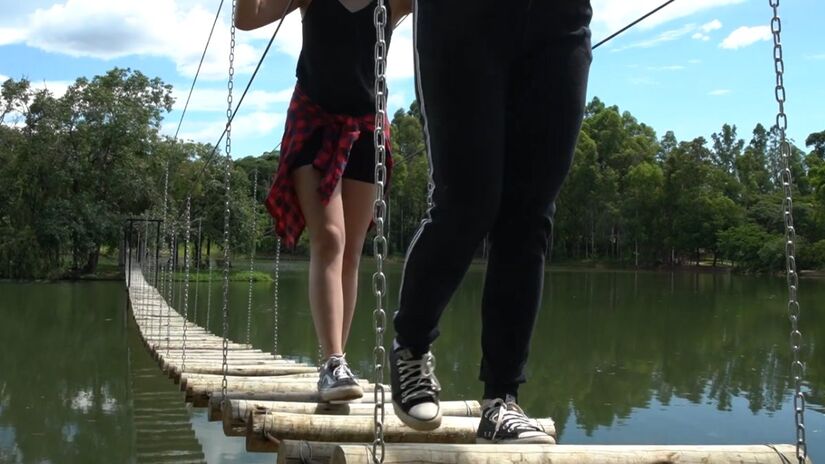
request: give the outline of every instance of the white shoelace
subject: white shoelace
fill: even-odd
[[[402,392],[401,399],[403,403],[419,398],[432,397],[433,393],[441,390],[440,385],[434,374],[435,364],[435,360],[431,353],[427,353],[418,360],[410,360],[398,359],[400,384]]]
[[[519,432],[530,431],[544,431],[539,422],[533,419],[528,418],[521,408],[514,402],[505,402],[501,399],[496,399],[490,407],[491,408],[488,417],[491,420],[495,420],[496,424],[493,435],[493,440],[498,435],[499,431],[503,429],[508,432],[519,431]]]
[[[337,358],[339,361],[336,367],[332,370],[331,375],[335,380],[340,380],[348,378],[354,379],[354,375],[350,369],[344,357]]]

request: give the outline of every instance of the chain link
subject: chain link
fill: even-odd
[[[184,278],[183,306],[184,316],[182,350],[181,373],[185,372],[186,360],[187,336],[187,328],[189,324],[189,291],[190,269],[190,245],[191,223],[191,197],[188,196],[186,202],[185,222],[186,220],[185,233],[184,262],[185,273]]]
[[[167,236],[169,229],[167,222],[168,210],[169,164],[168,160],[165,165],[163,202],[162,219],[162,237]],[[162,322],[163,306],[165,295],[164,291],[168,288],[166,280],[168,278],[167,273],[168,269],[162,267],[163,290],[160,293],[159,305],[157,317],[157,339],[156,337],[157,346],[160,346],[162,334]],[[162,248],[162,238],[160,241],[160,245]],[[167,357],[169,352],[167,344]]]
[[[789,338],[792,355],[791,372],[794,389],[794,415],[796,435],[796,456],[800,464],[804,463],[807,457],[806,430],[804,422],[805,396],[802,390],[802,380],[804,373],[804,365],[800,359],[800,353],[802,342],[802,335],[798,327],[800,316],[800,306],[797,299],[798,285],[798,275],[796,267],[795,252],[796,235],[794,226],[792,193],[793,183],[791,168],[791,158],[792,154],[790,144],[786,139],[787,119],[784,108],[786,97],[784,82],[784,63],[781,39],[781,20],[779,14],[779,0],[768,0],[773,12],[771,24],[775,73],[776,77],[775,96],[778,106],[776,125],[780,133],[780,153],[785,165],[781,173],[784,196],[782,205],[785,229],[786,249],[786,266],[788,293],[788,314],[791,325],[791,330]]]
[[[385,130],[387,118],[387,102],[386,63],[388,45],[385,36],[385,30],[388,21],[385,0],[378,0],[374,12],[374,24],[376,32],[376,38],[374,54],[375,64],[375,127],[374,134],[375,156],[375,174],[376,196],[374,204],[373,219],[376,230],[373,245],[373,252],[376,264],[376,270],[373,276],[373,292],[376,298],[376,307],[373,314],[375,341],[373,353],[374,375],[374,438],[372,446],[372,459],[375,464],[383,463],[385,456],[384,424],[386,416],[385,403],[384,372],[386,353],[384,346],[384,338],[386,315],[383,305],[386,291],[386,279],[383,268],[387,250],[387,243],[384,230],[387,206],[385,200],[385,182],[387,178],[386,157],[386,141]]]
[[[209,332],[210,328],[211,311],[212,299],[212,290],[211,292],[212,284],[212,273],[213,269],[212,264],[211,257],[207,255],[208,267],[208,273],[207,296],[207,307],[206,324],[205,324],[207,332]]]
[[[275,268],[274,295],[274,299],[273,316],[274,320],[273,341],[273,354],[278,354],[279,330],[279,278],[280,258],[281,238],[276,233],[276,245]]]
[[[176,254],[177,247],[176,240],[176,226],[173,221],[170,228],[171,234],[169,238],[169,244],[168,271],[167,275],[168,279],[168,286],[169,296],[166,302],[166,355],[169,356],[170,352],[170,338],[171,332],[170,328],[171,322],[171,305],[174,300],[174,284],[173,280],[174,268],[174,258]]]
[[[252,306],[253,300],[253,284],[254,262],[255,258],[257,223],[256,219],[257,209],[257,192],[258,172],[256,168],[254,171],[254,177],[252,203],[252,217],[250,229],[250,264],[248,284],[248,307],[247,316],[246,339],[246,344],[249,345],[251,340]]]
[[[202,228],[202,219],[199,218],[197,245],[195,247],[197,251],[196,268],[195,292],[193,308],[194,310],[193,321],[197,326],[198,322],[198,304],[199,296],[200,276],[201,264]]]
[[[230,186],[232,161],[231,156],[231,124],[233,101],[235,33],[235,11],[236,1],[233,0],[230,28],[229,75],[227,85],[227,119],[225,149],[224,183],[225,197],[224,220],[223,286],[222,327],[223,334],[222,349],[222,375],[221,392],[222,404],[226,402],[227,389],[228,359],[229,307],[228,302],[229,278],[230,236],[229,234],[230,218],[230,209],[231,191]]]

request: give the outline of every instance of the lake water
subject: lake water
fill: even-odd
[[[789,352],[784,279],[687,272],[674,273],[550,270],[546,274],[544,303],[532,342],[528,384],[522,388],[520,402],[531,415],[554,417],[562,444],[739,444],[792,443],[794,434],[789,377]],[[184,455],[203,455],[205,462],[272,463],[275,456],[246,454],[242,438],[225,438],[219,424],[207,422],[204,409],[187,410],[172,382],[153,364],[125,314],[126,296],[122,282],[92,282],[84,283],[0,283],[0,463],[139,463],[144,453],[172,449]],[[474,266],[447,309],[434,350],[444,399],[478,399],[482,390],[477,378],[480,355],[480,298],[484,267]],[[806,416],[809,453],[814,462],[825,463],[825,354],[819,344],[825,342],[825,280],[802,279],[800,292],[808,400]],[[282,264],[278,339],[281,353],[305,360],[315,360],[317,349],[308,308],[305,262]],[[370,270],[364,269],[358,312],[347,351],[350,362],[361,376],[370,374],[372,344]],[[263,282],[254,286],[250,339],[255,346],[269,351],[273,343],[273,284]],[[209,301],[206,282],[191,286],[191,305],[197,292],[197,322],[219,330],[221,287],[215,280]],[[247,283],[231,283],[231,336],[239,342],[247,337]],[[389,266],[390,289],[396,289],[401,266]],[[393,292],[387,299],[391,308],[398,297]],[[260,270],[272,269],[270,263],[259,263]],[[146,436],[147,427],[157,434]]]

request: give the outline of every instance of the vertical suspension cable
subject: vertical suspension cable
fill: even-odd
[[[276,235],[276,245],[275,268],[274,297],[273,318],[274,319],[273,326],[273,354],[278,354],[279,332],[279,278],[280,256],[281,241],[280,236]]]
[[[164,177],[163,205],[162,216],[162,236],[165,237],[168,235],[169,227],[167,220],[169,204],[168,194],[169,182],[169,161],[165,162]],[[161,290],[159,301],[158,315],[156,315],[157,321],[157,346],[160,347],[162,334],[162,325],[163,305],[169,303],[165,300],[166,294]],[[168,268],[168,260],[167,265],[162,273],[164,280],[163,286],[165,291],[169,291],[168,281],[169,277]],[[168,338],[167,343],[166,355],[169,355]]]
[[[792,357],[791,370],[794,392],[793,400],[796,438],[796,456],[800,464],[805,463],[807,458],[806,429],[804,416],[806,400],[802,387],[805,366],[801,360],[802,334],[799,328],[801,309],[797,298],[799,283],[795,255],[796,238],[793,214],[793,183],[791,167],[792,148],[786,137],[786,133],[788,122],[784,107],[786,99],[784,80],[785,69],[781,39],[781,21],[779,13],[779,0],[768,0],[773,12],[771,27],[773,39],[773,53],[776,83],[774,90],[775,98],[778,105],[776,124],[780,134],[780,150],[784,165],[781,173],[784,197],[782,203],[785,230],[786,274],[788,293],[787,309],[791,327],[789,338]]]
[[[211,310],[212,302],[212,269],[213,271],[211,257],[207,254],[208,268],[208,272],[207,295],[207,308],[205,328],[208,332],[210,329]]]
[[[254,171],[254,176],[252,202],[252,215],[250,229],[250,263],[248,283],[248,302],[246,336],[246,344],[249,345],[251,340],[252,307],[253,299],[253,279],[257,232],[257,189],[258,173],[257,168]]]
[[[176,225],[173,221],[170,228],[171,232],[169,239],[169,252],[168,265],[169,269],[168,276],[168,280],[169,298],[166,302],[166,355],[169,356],[170,352],[170,338],[171,312],[172,310],[171,305],[174,300],[174,285],[173,278],[174,268],[173,247],[176,251],[175,236],[176,238]]]
[[[186,220],[185,233],[184,262],[185,272],[184,281],[185,283],[183,309],[184,313],[183,324],[181,373],[185,373],[186,359],[187,337],[187,328],[189,324],[189,290],[190,268],[190,244],[191,222],[191,197],[187,196],[186,205],[185,222]]]
[[[374,135],[375,157],[375,177],[376,193],[373,211],[373,220],[376,232],[373,242],[373,252],[377,268],[373,275],[372,288],[377,303],[373,314],[375,341],[373,353],[374,383],[374,394],[372,460],[376,464],[383,463],[385,456],[384,424],[386,416],[385,403],[384,370],[386,355],[384,344],[384,334],[386,322],[386,314],[383,307],[386,290],[386,279],[383,269],[383,263],[388,248],[385,233],[385,221],[387,206],[385,199],[385,183],[387,178],[386,159],[386,139],[384,131],[387,119],[386,109],[387,99],[386,69],[387,45],[385,31],[388,21],[385,0],[378,0],[374,12],[374,23],[376,34],[374,56],[375,78],[374,88],[375,96],[375,124]]]
[[[200,275],[202,251],[202,218],[198,218],[198,236],[196,248],[197,252],[197,257],[195,261],[196,265],[196,272],[197,278],[195,282],[194,308],[193,321],[197,326],[198,322],[198,301],[200,281]]]
[[[228,353],[229,309],[228,304],[230,241],[229,231],[230,219],[230,208],[231,192],[230,187],[232,160],[231,155],[231,126],[234,78],[235,26],[235,11],[236,1],[233,0],[231,6],[232,10],[230,24],[229,76],[227,83],[227,114],[224,178],[225,202],[224,217],[223,290],[223,306],[222,310],[223,324],[223,339],[222,343],[223,353],[221,393],[222,404],[226,405],[228,364]]]

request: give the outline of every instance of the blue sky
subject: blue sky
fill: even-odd
[[[771,11],[766,0],[678,0],[669,7],[595,52],[588,94],[627,111],[654,128],[659,136],[672,129],[680,140],[709,136],[725,123],[737,124],[740,136],[748,141],[755,123],[772,124],[776,111],[771,39],[768,28]],[[59,94],[77,77],[101,74],[115,66],[136,68],[153,77],[158,76],[175,87],[178,104],[164,121],[163,132],[173,135],[219,0],[122,0],[105,2],[97,0],[3,0],[0,21],[0,79],[24,77]],[[802,146],[808,133],[825,130],[825,42],[822,31],[825,18],[825,2],[818,0],[781,0],[790,136]],[[280,139],[286,107],[294,81],[295,62],[300,48],[300,19],[295,13],[288,18],[233,126],[233,155],[257,155],[276,146]],[[181,137],[214,144],[224,125],[228,36],[228,5],[227,1],[181,131]],[[414,97],[411,22],[408,18],[395,33],[389,62],[391,110],[408,106]],[[659,4],[664,0],[593,0],[594,12],[593,31],[594,43]],[[244,87],[275,26],[252,32],[238,31],[236,89]]]

